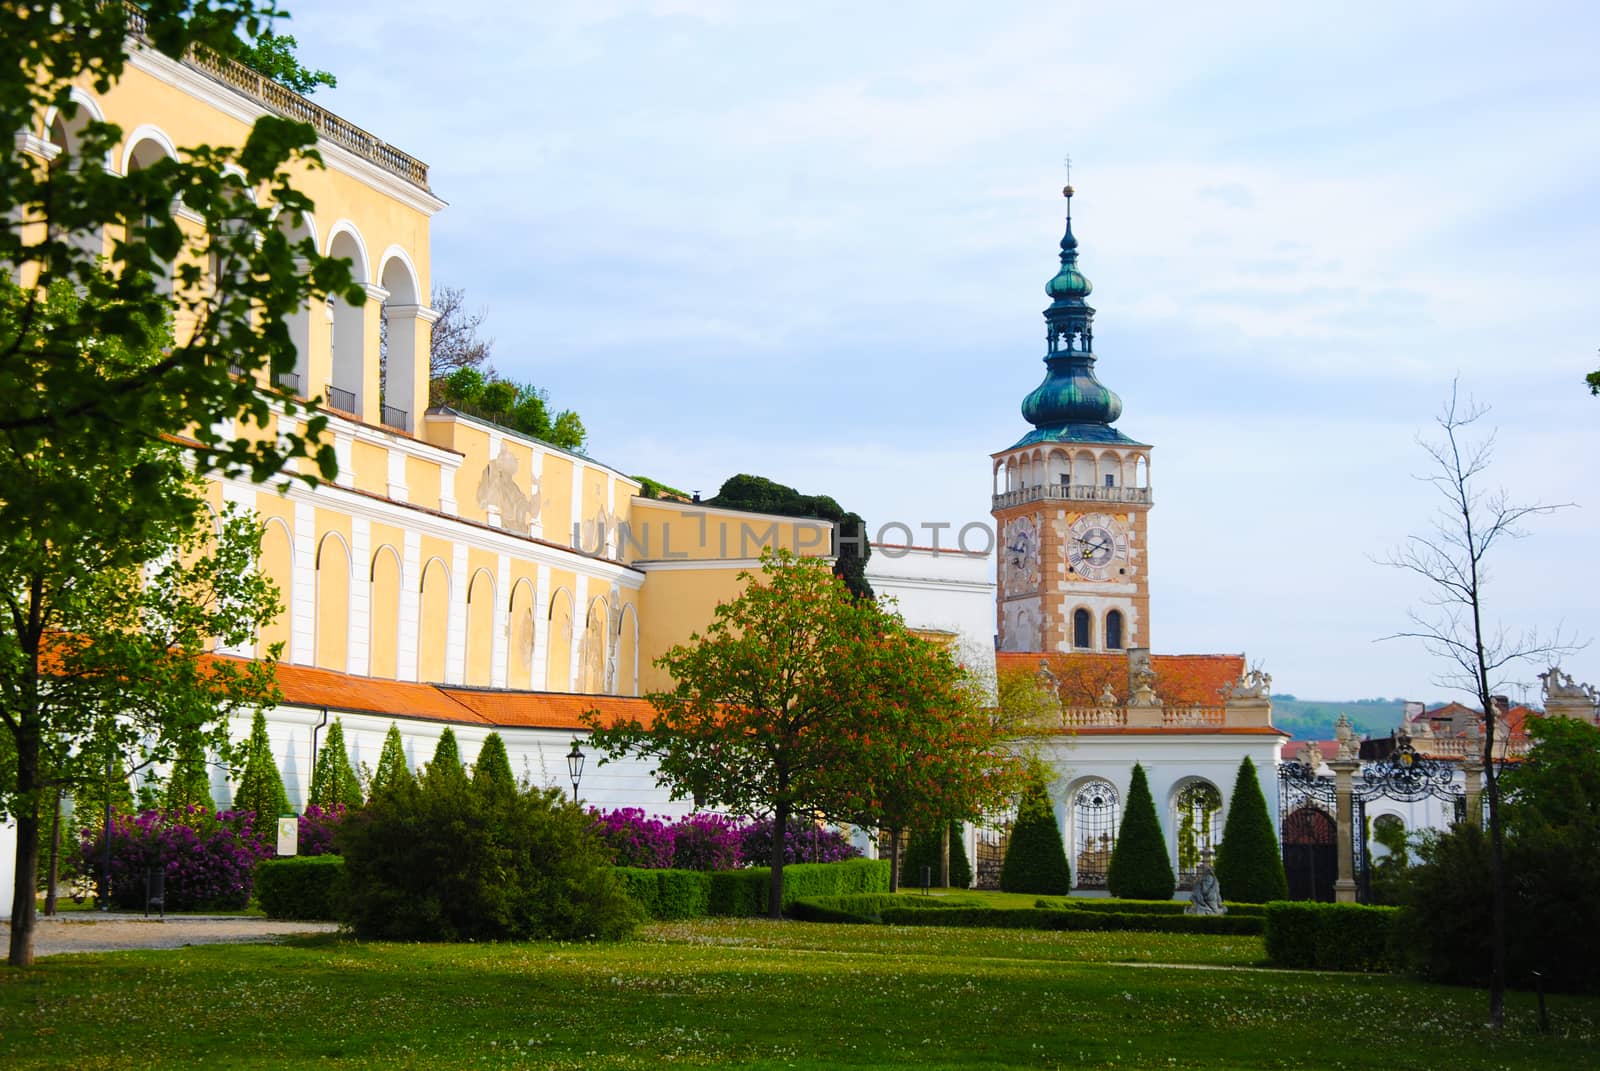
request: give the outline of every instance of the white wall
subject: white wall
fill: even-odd
[[[988,555],[919,547],[913,548],[874,544],[865,574],[878,597],[893,597],[904,621],[910,628],[947,632],[959,636],[963,659],[982,658],[986,664],[976,669],[992,676],[996,589]]]
[[[14,821],[9,820],[0,824],[0,918],[9,919],[11,915],[17,844],[17,829]]]

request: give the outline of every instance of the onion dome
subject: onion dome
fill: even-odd
[[[1060,268],[1044,287],[1053,303],[1043,312],[1048,326],[1045,380],[1022,400],[1021,413],[1036,428],[1015,445],[1049,441],[1098,442],[1134,442],[1111,426],[1121,415],[1124,406],[1118,395],[1099,381],[1093,371],[1096,359],[1092,349],[1094,309],[1084,300],[1092,291],[1090,280],[1077,268],[1078,244],[1071,227],[1071,185],[1062,190],[1069,203],[1065,230],[1060,246]]]

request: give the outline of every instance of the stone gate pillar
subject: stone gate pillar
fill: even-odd
[[[1327,762],[1335,775],[1337,828],[1337,857],[1338,877],[1334,884],[1336,902],[1355,903],[1357,899],[1357,887],[1354,878],[1353,839],[1353,776],[1360,764],[1358,758],[1341,756]]]
[[[1484,765],[1481,754],[1469,754],[1462,762],[1465,786],[1466,821],[1478,828],[1482,828],[1482,802],[1481,798],[1483,783]]]

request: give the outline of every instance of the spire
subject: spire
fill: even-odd
[[[1078,268],[1078,242],[1072,230],[1071,200],[1076,190],[1069,184],[1062,190],[1067,202],[1066,230],[1060,244],[1060,268],[1044,287],[1053,303],[1043,312],[1047,323],[1046,377],[1042,383],[1022,401],[1022,415],[1038,429],[1023,441],[1104,441],[1122,439],[1121,434],[1109,426],[1122,414],[1122,400],[1095,378],[1092,345],[1094,309],[1085,302],[1093,286]]]

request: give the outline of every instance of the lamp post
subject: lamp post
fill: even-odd
[[[575,805],[578,801],[578,789],[585,760],[585,756],[580,748],[578,739],[574,738],[571,748],[566,757],[569,773],[573,788],[573,798]]]

